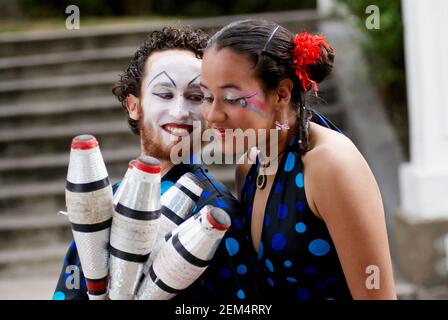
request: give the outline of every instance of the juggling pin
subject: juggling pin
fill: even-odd
[[[122,180],[113,197],[113,202],[114,206],[116,206],[123,191],[130,175],[134,166],[135,160],[131,160],[128,165],[128,168]]]
[[[108,264],[109,253],[108,248],[111,222],[113,213],[112,196],[112,189],[108,178],[108,174],[96,138],[91,135],[80,135],[72,139],[65,194],[67,210],[67,214],[72,226],[72,230],[86,282],[88,295],[91,300],[102,300],[107,298]]]
[[[163,246],[175,235],[183,230],[186,230],[191,229],[193,224],[197,223],[197,221],[196,220],[200,218],[204,211],[205,212],[210,211],[215,207],[211,205],[206,205],[198,212],[189,219],[171,231],[164,235],[162,246]]]
[[[161,196],[161,213],[159,229],[155,244],[148,260],[145,265],[144,274],[147,274],[150,266],[158,253],[164,241],[165,235],[170,232],[183,222],[184,222],[198,201],[203,191],[202,184],[196,176],[192,172],[187,172],[170,188]]]
[[[206,269],[214,255],[218,246],[226,231],[231,226],[231,220],[228,214],[224,210],[214,207],[204,207],[199,214],[191,217],[178,227],[180,231],[173,230],[173,235],[162,248],[150,268],[148,276],[145,277],[138,291],[136,298],[139,300],[168,300],[175,296],[177,293],[191,285]],[[187,227],[182,225],[187,223]]]
[[[110,243],[110,273],[109,296],[111,300],[132,300],[141,277],[144,265],[154,244],[158,230],[160,214],[160,162],[155,158],[141,155],[135,162],[130,176],[123,190],[113,215]]]

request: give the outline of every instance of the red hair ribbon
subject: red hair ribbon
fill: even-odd
[[[323,35],[311,35],[307,32],[303,32],[294,36],[294,46],[292,59],[294,68],[295,68],[295,73],[300,80],[304,91],[307,91],[311,85],[316,95],[318,90],[316,82],[310,79],[307,70],[308,65],[313,65],[317,63],[321,55],[320,46],[329,47],[328,43]]]

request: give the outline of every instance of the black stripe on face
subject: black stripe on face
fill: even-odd
[[[110,183],[108,177],[104,178],[104,179],[89,183],[82,184],[78,184],[70,182],[71,181],[66,181],[66,189],[71,192],[81,193],[85,192],[89,192],[96,191],[105,187],[109,185]]]
[[[189,82],[187,86],[190,87],[193,83],[193,82],[199,78],[200,76],[200,74],[198,75]],[[199,85],[198,86],[199,88]]]
[[[200,198],[188,189],[182,185],[178,183],[175,183],[175,185],[173,185],[183,192],[196,203],[199,199]]]
[[[72,230],[79,232],[86,233],[98,232],[99,231],[104,230],[110,227],[112,223],[112,218],[102,222],[94,224],[81,224],[71,223],[72,227]]]
[[[112,255],[120,259],[127,261],[139,263],[144,263],[147,261],[150,254],[142,255],[134,254],[125,252],[115,248],[113,246],[109,245],[109,250]]]
[[[119,203],[115,206],[115,211],[120,214],[126,217],[137,220],[149,221],[158,219],[160,216],[160,210],[150,211],[145,211],[135,210],[122,205],[123,204]]]
[[[179,225],[185,221],[177,215],[177,214],[167,207],[166,206],[162,206],[161,209],[161,214],[162,214],[170,220],[177,225]]]
[[[158,287],[166,292],[173,294],[176,294],[180,292],[182,290],[178,290],[169,286],[166,284],[160,279],[158,279],[153,269],[153,268],[152,264],[149,271],[149,274],[152,280]]]
[[[205,267],[209,265],[210,261],[203,260],[196,257],[187,250],[180,241],[178,235],[179,234],[175,234],[172,241],[174,247],[177,252],[187,261],[193,265],[197,266],[198,267]]]
[[[162,75],[164,75],[168,78],[175,88],[176,88],[176,85],[174,81],[168,74],[166,71],[163,71],[159,73],[151,79],[147,86],[147,89],[153,81],[157,78]]]

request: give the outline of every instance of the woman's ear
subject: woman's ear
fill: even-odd
[[[289,106],[291,99],[291,95],[293,87],[293,83],[291,79],[286,78],[286,79],[281,80],[278,86],[276,91],[277,95],[276,103],[277,107],[278,108],[282,109]]]
[[[139,98],[138,98],[131,94],[130,94],[125,98],[124,103],[124,104],[127,110],[128,110],[129,116],[132,119],[138,121],[140,120],[140,113],[139,102]]]

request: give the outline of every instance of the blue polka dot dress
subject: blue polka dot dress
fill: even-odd
[[[298,148],[298,140],[295,135],[288,144],[285,154],[280,162],[267,202],[259,248],[258,252],[252,247],[258,289],[261,299],[268,300],[294,301],[299,300],[343,300],[352,299],[332,240],[324,222],[315,216],[311,210],[306,200],[304,184],[303,166]],[[245,179],[241,193],[241,197],[247,221],[246,231],[250,234],[250,226],[259,162],[257,161],[250,169]],[[315,114],[312,120],[326,126],[324,122]]]
[[[245,222],[240,202],[234,198],[227,188],[209,174],[205,167],[198,165],[187,165],[181,164],[175,166],[166,174],[162,177],[161,186],[161,194],[165,192],[183,175],[187,172],[191,172],[202,182],[204,190],[198,202],[191,212],[190,216],[198,212],[206,205],[212,205],[224,209],[232,219],[232,225],[227,231],[216,252],[214,257],[206,270],[197,281],[177,295],[173,300],[179,303],[241,303],[255,300],[255,283],[253,269],[247,263],[250,250],[250,244],[246,237],[244,228]],[[53,298],[55,300],[88,300],[85,282],[75,243],[72,242],[65,257],[62,269]],[[80,273],[80,284],[77,288],[69,284],[73,282],[73,266],[77,267]],[[113,187],[114,193],[120,183],[116,183]]]

